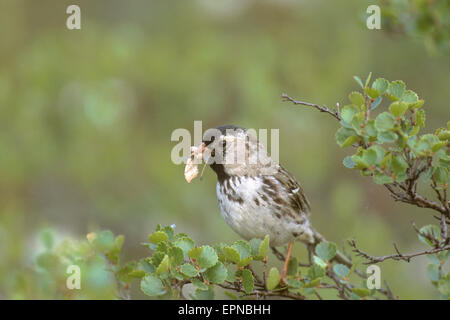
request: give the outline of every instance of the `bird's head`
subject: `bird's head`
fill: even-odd
[[[219,180],[231,176],[255,176],[269,171],[274,169],[275,164],[268,154],[266,149],[258,140],[255,135],[251,133],[244,128],[232,125],[224,125],[209,129],[205,132],[201,145],[194,149],[200,154],[203,161],[213,169],[217,175]]]

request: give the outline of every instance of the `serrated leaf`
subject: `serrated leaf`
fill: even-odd
[[[202,246],[202,251],[198,257],[196,258],[197,260],[198,265],[202,268],[209,268],[215,265],[218,261],[218,257],[214,249],[207,245],[206,246]]]
[[[267,285],[268,290],[272,290],[276,288],[280,282],[281,279],[280,274],[277,268],[273,267],[272,267],[269,272],[268,274]]]
[[[368,96],[373,99],[376,99],[380,97],[381,95],[381,93],[376,89],[368,87],[367,87],[365,88],[364,89],[365,93],[366,91],[367,96]]]
[[[389,131],[386,131],[382,132],[378,132],[377,139],[379,142],[384,143],[391,143],[395,142],[398,137],[396,133]]]
[[[415,118],[417,125],[421,126],[419,127],[424,127],[425,125],[426,115],[424,110],[422,109],[421,109],[416,112]]]
[[[198,275],[198,271],[192,264],[186,263],[180,267],[180,272],[186,276],[189,277],[195,277]]]
[[[318,257],[325,261],[330,261],[336,255],[336,251],[337,249],[336,244],[335,244],[331,242],[321,242],[316,246],[315,251]]]
[[[187,254],[190,258],[197,259],[200,255],[202,253],[203,247],[195,247],[190,250],[189,250]]]
[[[401,100],[409,104],[411,104],[417,102],[419,99],[417,94],[411,90],[406,90],[403,94]]]
[[[150,243],[157,244],[161,242],[166,241],[168,240],[168,236],[165,232],[161,231],[156,231],[151,234],[150,234],[148,238]]]
[[[171,259],[172,263],[172,265],[177,266],[183,263],[184,258],[184,254],[182,249],[178,247],[174,246],[169,249],[169,255]]]
[[[387,112],[382,112],[384,113],[379,114],[375,120],[375,126],[377,130],[381,132],[388,131],[394,128],[394,127],[396,123],[395,119],[392,114],[391,114]]]
[[[372,88],[377,90],[381,95],[384,94],[387,89],[389,85],[389,81],[383,78],[377,78],[372,84]]]
[[[205,272],[206,278],[212,283],[218,284],[222,284],[226,279],[228,275],[228,272],[226,267],[220,262],[217,263],[217,264],[210,268]]]
[[[193,240],[188,237],[185,236],[177,239],[174,241],[174,245],[182,249],[183,252],[185,256],[186,256],[189,251],[194,248],[195,244]]]
[[[442,167],[436,167],[433,172],[433,176],[435,179],[437,184],[446,184],[448,180],[448,171],[446,168]]]
[[[383,184],[390,184],[394,182],[393,178],[390,176],[382,174],[375,173],[373,177],[375,183],[378,184],[382,185]]]
[[[164,287],[163,284],[159,278],[153,275],[149,275],[142,278],[140,285],[142,292],[149,296],[157,296],[162,295],[166,292]]]
[[[341,111],[341,116],[344,121],[348,123],[351,123],[353,116],[361,112],[361,109],[355,105],[347,105],[343,107]]]
[[[252,292],[254,288],[254,279],[252,273],[249,269],[245,269],[243,270],[242,271],[242,276],[241,274],[242,280],[242,284],[246,293],[248,294]]]
[[[229,247],[224,247],[222,252],[226,260],[232,262],[237,263],[240,261],[240,257],[239,253],[235,248],[231,247],[227,246]]]
[[[251,257],[251,246],[247,242],[242,240],[238,240],[231,246],[238,251],[241,260],[249,257],[250,255]]]
[[[394,101],[389,107],[390,112],[396,117],[400,117],[403,116],[408,109],[408,104],[404,102],[398,101]]]
[[[390,83],[386,92],[387,96],[392,100],[400,100],[403,95],[404,92],[406,87],[403,81],[399,80],[397,80]]]
[[[351,103],[356,106],[360,106],[364,105],[365,101],[365,100],[362,94],[359,92],[354,91],[349,94],[349,97],[348,97]]]

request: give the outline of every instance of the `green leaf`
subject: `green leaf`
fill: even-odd
[[[180,272],[186,276],[189,277],[195,277],[198,275],[198,271],[192,264],[186,263],[180,267]]]
[[[397,134],[394,133],[390,131],[385,131],[383,132],[378,132],[377,139],[379,142],[384,143],[391,143],[395,142],[398,137]]]
[[[336,252],[337,248],[335,243],[329,242],[321,242],[316,246],[315,251],[318,257],[325,261],[330,261],[336,254]]]
[[[153,275],[149,275],[142,278],[140,285],[142,292],[149,296],[156,296],[163,295],[166,291],[160,279],[157,277]]]
[[[269,249],[270,239],[269,235],[266,235],[259,248],[259,255],[264,257],[267,256],[268,250]]]
[[[439,270],[439,266],[437,266],[433,264],[429,264],[427,267],[427,274],[428,278],[432,281],[437,282],[440,280]]]
[[[440,279],[438,283],[438,289],[443,295],[450,296],[450,273],[448,273]]]
[[[387,89],[389,85],[389,81],[383,78],[377,78],[372,84],[372,88],[377,90],[380,94],[380,95],[384,94]]]
[[[377,173],[375,173],[373,177],[375,183],[378,184],[382,185],[383,184],[390,184],[394,182],[393,178],[390,176]]]
[[[228,273],[227,268],[220,262],[217,263],[217,264],[210,268],[205,272],[206,278],[211,282],[217,284],[222,284],[226,279],[228,275]]]
[[[380,96],[374,100],[370,107],[370,110],[374,110],[376,108],[381,104],[382,100],[382,96]]]
[[[213,300],[214,298],[214,290],[212,286],[208,287],[208,290],[204,290],[196,289],[195,294],[195,298],[198,300]]]
[[[242,270],[242,284],[246,293],[248,294],[252,292],[254,288],[254,279],[252,273],[249,269],[246,269]]]
[[[251,257],[251,247],[248,242],[242,240],[238,240],[231,246],[238,251],[241,260],[249,257],[250,255]]]
[[[324,268],[321,267],[316,264],[313,264],[308,270],[307,274],[308,278],[312,280],[315,279],[325,276],[325,272]]]
[[[166,241],[167,241],[169,237],[168,236],[165,232],[161,231],[156,231],[151,234],[150,234],[148,238],[150,243],[157,244],[161,242]]]
[[[394,127],[396,123],[395,119],[392,114],[391,114],[387,112],[382,112],[384,113],[379,114],[375,120],[375,126],[377,130],[382,132],[392,130]]]
[[[226,260],[234,263],[238,263],[240,261],[240,257],[239,253],[235,248],[228,246],[229,247],[224,247],[222,252]]]
[[[425,101],[422,99],[421,99],[417,101],[409,104],[410,109],[418,109],[423,106],[423,105]]]
[[[356,135],[354,135],[348,138],[342,143],[341,147],[344,148],[352,145],[359,140],[359,137]]]
[[[378,157],[376,150],[370,148],[366,150],[364,150],[362,157],[362,161],[368,166],[374,165],[377,163]]]
[[[209,268],[215,265],[218,261],[218,257],[214,249],[207,245],[206,246],[202,246],[202,250],[201,254],[197,257],[197,261],[198,265],[202,268]]]
[[[396,101],[392,103],[389,108],[390,112],[396,117],[400,117],[403,116],[408,109],[408,104],[404,102]]]
[[[356,165],[356,164],[353,160],[351,156],[348,156],[344,158],[343,163],[344,166],[351,169],[355,167]]]
[[[450,131],[448,130],[444,130],[442,131],[438,134],[438,138],[441,140],[450,140]]]
[[[364,88],[364,86],[361,80],[358,76],[353,76],[353,77],[357,83],[362,87],[360,88]]]
[[[191,258],[196,259],[199,257],[203,250],[203,247],[196,247],[192,248],[192,249],[188,251],[187,255]]]
[[[392,169],[395,174],[398,175],[405,173],[407,168],[408,168],[408,164],[407,163],[401,155],[396,156],[392,157],[391,164]]]
[[[249,242],[251,249],[251,255],[254,256],[259,256],[259,248],[262,242],[262,240],[257,238],[254,238],[249,241]]]
[[[446,184],[448,180],[448,171],[446,168],[442,167],[438,167],[434,169],[433,176],[435,179],[437,184]]]
[[[167,255],[165,255],[163,259],[159,265],[156,270],[156,273],[159,275],[163,273],[168,271],[169,267],[169,256]]]
[[[344,121],[348,123],[351,123],[353,116],[361,112],[361,109],[355,105],[347,105],[343,107],[341,111],[341,116]]]
[[[174,245],[182,249],[183,252],[185,256],[187,255],[190,250],[194,248],[195,245],[193,240],[186,236],[177,239],[174,241]]]
[[[417,94],[411,90],[406,90],[403,94],[401,100],[409,104],[411,104],[417,102],[419,99]]]
[[[366,79],[365,86],[366,88],[370,82],[372,76],[372,72],[371,71]]]
[[[333,269],[336,274],[341,277],[344,278],[348,276],[350,272],[350,269],[346,266],[342,264],[337,264],[335,265],[334,265]]]
[[[204,291],[209,289],[209,286],[204,283],[204,282],[199,280],[195,278],[191,280],[191,283],[198,289]]]
[[[356,106],[360,106],[364,105],[365,101],[364,97],[363,96],[360,92],[355,92],[355,91],[350,93],[348,99],[349,97],[350,102]]]
[[[319,277],[320,278],[316,278],[304,284],[306,285],[302,286],[305,288],[311,288],[315,287],[320,284],[321,278]]]
[[[352,288],[352,292],[356,294],[357,295],[362,298],[363,297],[369,296],[371,293],[371,291],[369,289],[365,288]]]
[[[394,100],[400,100],[403,95],[404,92],[406,87],[403,81],[399,80],[398,80],[390,83],[386,92],[387,95],[389,99]]]
[[[417,125],[421,126],[419,127],[424,127],[425,125],[426,115],[424,110],[422,109],[421,109],[416,112],[415,118]]]
[[[328,266],[327,265],[326,261],[325,261],[319,257],[315,255],[313,257],[313,261],[315,265],[319,266],[320,268],[324,269]]]
[[[355,131],[354,130],[342,127],[337,130],[335,137],[338,144],[338,145],[342,147],[342,146],[347,139],[352,136],[355,135]]]
[[[184,258],[184,254],[182,249],[178,247],[174,246],[169,249],[169,255],[171,259],[172,264],[175,266],[177,266],[183,263]]]
[[[377,90],[373,88],[367,87],[365,88],[364,89],[364,90],[369,97],[373,99],[377,99],[377,98],[381,97],[381,93]]]
[[[280,274],[277,268],[273,267],[272,267],[269,272],[267,282],[267,286],[268,290],[272,290],[276,288],[280,282],[281,279]]]

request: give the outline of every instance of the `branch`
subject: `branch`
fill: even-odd
[[[417,252],[409,254],[401,254],[395,242],[393,245],[397,253],[389,255],[381,256],[372,256],[356,247],[356,243],[354,239],[351,240],[349,240],[349,244],[353,249],[354,252],[359,256],[361,256],[368,260],[367,262],[364,262],[364,264],[372,264],[382,262],[389,259],[400,261],[410,262],[411,259],[418,256],[437,253],[442,252],[440,251],[450,250],[450,245],[445,246]]]
[[[288,96],[287,94],[283,93],[281,96],[284,101],[289,101],[296,105],[302,105],[316,108],[317,109],[321,112],[325,112],[336,118],[339,122],[341,119],[339,108],[339,105],[337,105],[337,110],[335,111],[330,110],[328,107],[306,102],[296,100]]]

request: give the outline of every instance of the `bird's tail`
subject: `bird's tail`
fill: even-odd
[[[349,268],[351,268],[353,264],[349,258],[339,251],[337,251],[334,260],[340,263],[345,265]],[[324,236],[323,236],[313,228],[311,226],[311,230],[313,234],[313,243],[309,245],[312,245],[314,249],[319,243],[327,241]]]

